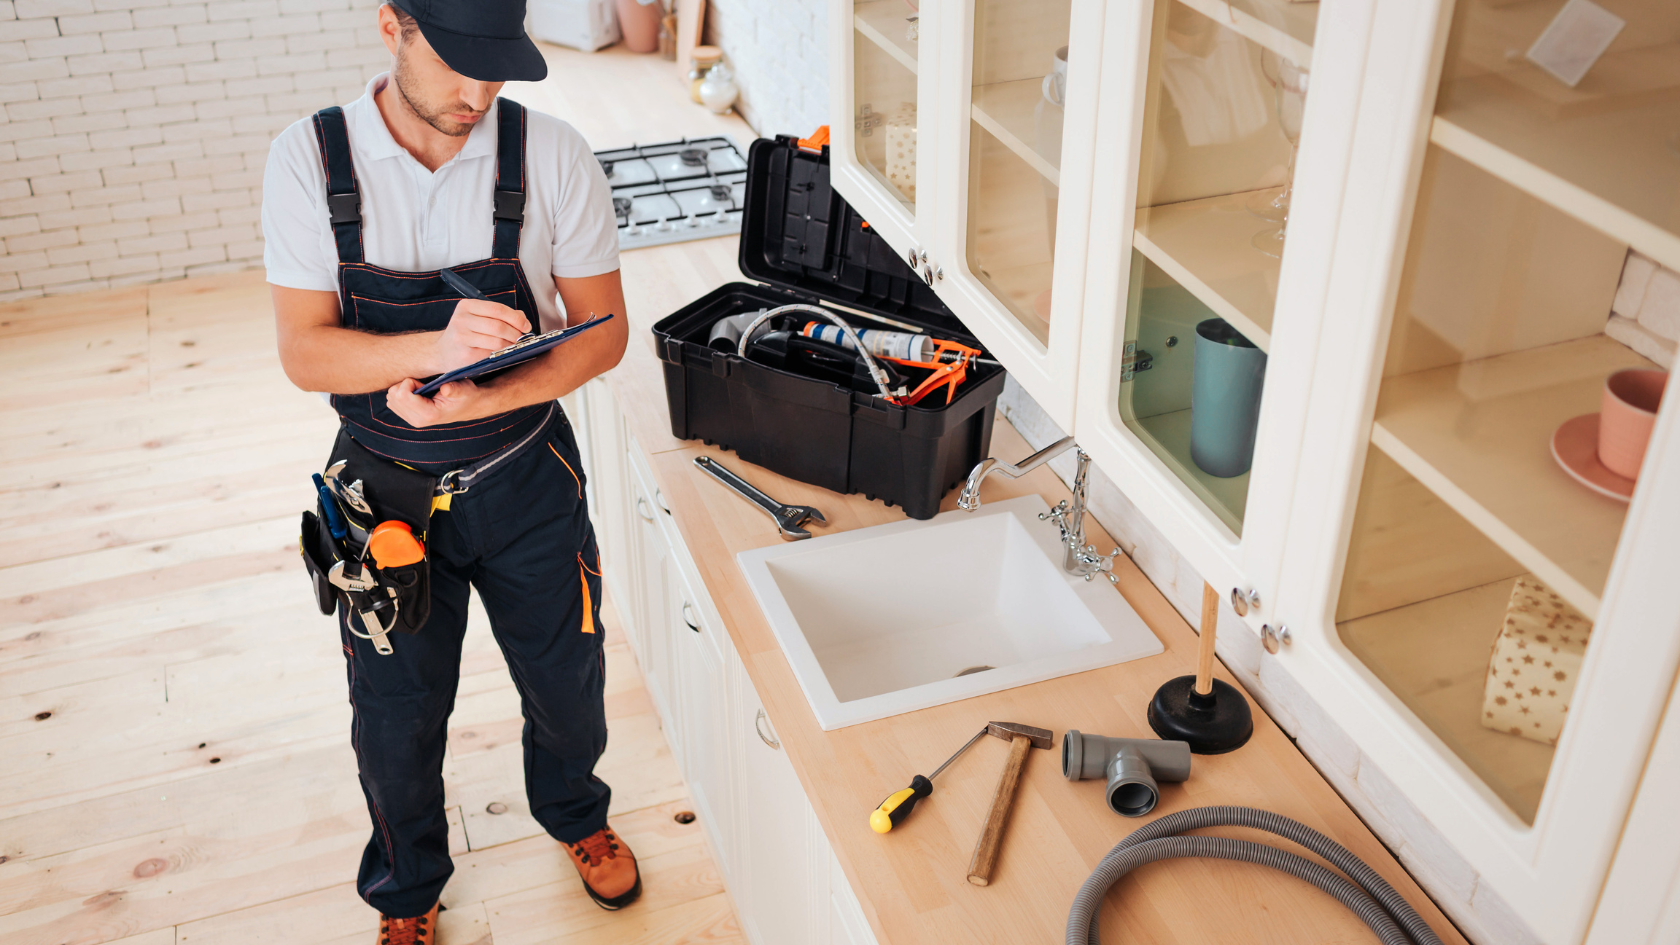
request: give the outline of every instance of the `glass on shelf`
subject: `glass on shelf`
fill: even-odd
[[[1524,822],[1533,823],[1617,547],[1635,481],[1607,479],[1595,436],[1610,376],[1629,370],[1651,371],[1657,366],[1606,333],[1629,244],[1438,144],[1425,154],[1336,613],[1338,634],[1351,651]],[[1636,375],[1661,385],[1667,375]]]
[[[977,0],[974,13],[974,49],[971,94],[966,253],[969,269],[1040,344],[1048,343],[1054,248],[1072,0],[1030,3],[1019,0]]]
[[[853,5],[854,103],[854,142],[858,161],[872,172],[906,208],[913,208],[916,197],[917,169],[917,83],[918,15],[916,7],[906,0],[871,0]]]
[[[1528,0],[1522,3],[1465,2],[1456,5],[1431,135],[1434,142],[1549,203],[1575,206],[1584,220],[1672,268],[1680,268],[1680,147],[1680,5],[1668,0],[1598,0],[1594,3],[1567,3],[1563,0]]]
[[[1118,405],[1120,419],[1234,536],[1241,536],[1286,228],[1295,147],[1301,133],[1316,6],[1275,0],[1155,0],[1131,262]]]

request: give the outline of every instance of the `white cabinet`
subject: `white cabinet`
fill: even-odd
[[[943,299],[1201,577],[1225,593],[1242,591],[1251,628],[1288,626],[1293,642],[1262,664],[1356,745],[1366,801],[1387,791],[1397,815],[1420,811],[1453,848],[1428,862],[1467,909],[1495,899],[1547,943],[1579,943],[1586,934],[1623,832],[1680,660],[1680,598],[1670,592],[1680,555],[1680,410],[1660,409],[1630,503],[1587,489],[1562,467],[1557,450],[1591,467],[1596,439],[1568,435],[1599,409],[1609,375],[1673,351],[1648,324],[1610,315],[1617,297],[1672,289],[1674,273],[1652,277],[1648,261],[1680,271],[1680,115],[1672,66],[1680,60],[1680,8],[1667,0],[1357,0],[1325,4],[1275,0],[923,0],[913,41],[900,3],[832,0],[831,86],[836,187],[914,260]],[[1542,642],[1546,652],[1485,689],[1496,639],[1526,622],[1517,588],[1533,586],[1545,620],[1577,629]],[[1598,17],[1604,43],[1558,55]],[[1051,66],[1057,47],[1068,47],[1065,87]],[[1658,847],[1680,845],[1680,821],[1671,819]],[[910,165],[890,147],[914,132]],[[1561,731],[1539,723],[1567,702]],[[899,99],[917,106],[908,128]]]
[[[852,120],[835,122],[831,152],[834,185],[915,268],[959,318],[1063,427],[1072,428],[1080,335],[1088,214],[1095,156],[1088,146],[1063,147],[1063,142],[1089,142],[1094,127],[1104,4],[1099,0],[925,0],[913,11],[899,0],[831,2],[831,111]]]
[[[607,566],[618,571],[609,592],[622,595],[617,602],[672,752],[687,782],[693,804],[750,941],[756,945],[875,945],[875,940],[749,678],[639,449],[604,383],[594,382],[566,399],[579,436],[591,490],[603,499],[593,513]],[[622,508],[605,507],[608,494],[621,496]]]

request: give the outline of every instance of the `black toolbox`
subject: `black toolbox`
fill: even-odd
[[[730,282],[655,324],[656,349],[662,362],[673,435],[731,449],[745,460],[800,481],[901,506],[909,518],[926,519],[937,514],[942,497],[988,454],[996,406],[1006,375],[1001,365],[974,363],[949,406],[942,390],[931,393],[916,406],[896,406],[868,393],[761,364],[706,345],[714,323],[724,317],[794,302],[817,304],[822,300],[922,327],[929,335],[981,346],[912,269],[831,186],[827,147],[819,154],[800,149],[794,137],[755,140],[750,149],[739,255],[741,273],[764,284]],[[838,314],[856,328],[901,330],[842,310]]]

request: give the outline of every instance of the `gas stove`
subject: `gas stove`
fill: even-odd
[[[747,162],[738,144],[726,135],[594,152],[611,185],[621,250],[739,233],[746,186]]]

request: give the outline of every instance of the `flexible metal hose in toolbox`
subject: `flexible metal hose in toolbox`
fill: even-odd
[[[1137,867],[1161,860],[1186,857],[1219,858],[1260,864],[1290,873],[1323,889],[1360,916],[1385,945],[1441,945],[1440,939],[1407,902],[1367,864],[1340,845],[1299,822],[1271,812],[1235,806],[1210,806],[1183,811],[1159,819],[1134,832],[1110,851],[1077,892],[1066,930],[1066,945],[1099,945],[1097,912],[1104,897],[1114,883]],[[1215,826],[1238,826],[1265,830],[1301,845],[1347,873],[1347,878],[1298,855],[1263,844],[1229,838],[1176,835],[1189,830]]]

